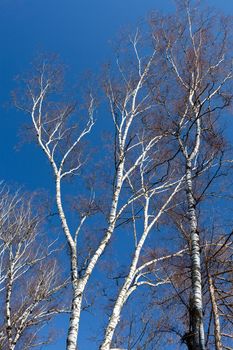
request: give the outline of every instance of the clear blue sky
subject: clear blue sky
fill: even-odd
[[[38,52],[58,53],[63,61],[69,66],[72,73],[77,76],[84,70],[90,69],[96,71],[109,57],[111,50],[109,41],[114,39],[121,28],[129,26],[133,27],[138,19],[142,18],[152,10],[158,10],[169,11],[173,5],[172,0],[0,0],[0,113],[1,117],[0,140],[0,179],[21,185],[30,190],[41,188],[51,189],[52,183],[49,176],[49,172],[44,158],[38,149],[30,145],[24,145],[16,152],[15,147],[20,140],[17,135],[20,127],[25,120],[25,116],[6,106],[10,99],[10,91],[15,88],[14,76],[27,70],[29,63]],[[207,4],[219,8],[227,14],[233,15],[233,0],[207,0]],[[80,350],[95,349],[85,339],[86,333],[83,329],[89,325],[89,318],[85,314],[80,341]],[[45,347],[49,349],[64,349],[64,343],[61,339],[56,346]],[[92,322],[99,321],[92,318]]]

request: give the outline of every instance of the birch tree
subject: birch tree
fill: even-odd
[[[108,208],[105,232],[95,248],[87,258],[85,267],[77,265],[79,253],[82,248],[79,244],[79,238],[85,223],[90,215],[90,210],[85,214],[79,213],[79,222],[76,229],[71,229],[71,224],[65,211],[65,202],[61,186],[66,178],[73,177],[80,178],[80,172],[87,164],[86,152],[82,152],[82,145],[84,140],[91,132],[95,123],[94,115],[95,101],[93,94],[89,93],[85,104],[86,112],[86,119],[78,118],[76,114],[80,112],[79,106],[69,103],[62,103],[54,94],[58,91],[60,78],[59,68],[45,61],[37,67],[30,79],[25,79],[26,90],[24,99],[15,100],[17,107],[27,112],[30,116],[36,139],[38,144],[48,159],[54,175],[56,203],[64,235],[70,251],[70,273],[73,289],[71,313],[66,347],[70,350],[76,349],[83,295],[87,284],[95,266],[111,239],[117,222],[123,213],[136,199],[143,195],[141,188],[135,193],[122,196],[120,208],[119,202],[123,186],[135,169],[139,168],[148,153],[162,137],[162,135],[156,135],[151,139],[143,143],[143,148],[141,147],[142,143],[136,132],[136,125],[146,111],[153,107],[147,101],[149,97],[148,89],[146,84],[151,68],[155,61],[156,49],[153,50],[151,54],[144,63],[137,57],[136,36],[133,46],[138,69],[138,75],[126,80],[123,85],[123,90],[118,90],[119,98],[115,99],[112,81],[107,78],[104,83],[104,88],[110,103],[110,108],[115,130],[115,145],[113,151],[114,159],[112,175],[113,177],[111,201]],[[124,74],[118,63],[119,72],[122,80]],[[93,205],[93,197],[90,198],[89,207]]]
[[[211,305],[210,318],[209,322],[212,327],[209,327],[208,338],[208,343],[213,342],[216,350],[231,349],[232,339],[231,331],[232,327],[232,297],[233,299],[232,286],[232,232],[230,234],[218,237],[205,247],[205,257],[206,271],[210,305]],[[211,334],[214,340],[211,340]]]
[[[180,9],[182,14],[173,19],[168,17],[161,21],[162,33],[162,40],[164,44],[164,53],[170,72],[169,79],[174,84],[175,90],[171,90],[162,102],[169,116],[177,116],[174,121],[176,128],[175,134],[180,149],[183,162],[186,186],[187,213],[189,220],[189,230],[192,267],[191,271],[192,289],[191,303],[193,343],[194,349],[205,349],[205,339],[203,321],[202,284],[200,250],[200,244],[197,215],[197,202],[193,190],[194,173],[191,169],[201,161],[201,150],[206,146],[202,145],[206,139],[206,132],[215,135],[212,122],[218,112],[229,106],[232,96],[230,90],[230,83],[232,79],[232,64],[228,49],[228,30],[226,25],[227,21],[223,24],[221,19],[200,13],[197,8],[191,7],[188,1],[184,1]],[[214,161],[214,152],[202,163],[204,167]],[[217,22],[221,29],[216,38]]]
[[[18,192],[14,194],[10,193],[6,186],[2,186],[0,196],[0,289],[0,294],[2,309],[0,332],[1,349],[10,350],[19,349],[28,349],[32,347],[41,346],[44,342],[43,338],[40,334],[40,329],[53,317],[60,312],[65,312],[65,306],[60,303],[59,296],[63,288],[68,285],[68,280],[64,282],[58,272],[58,261],[53,257],[58,251],[56,244],[56,240],[50,242],[46,248],[40,240],[42,239],[42,217],[33,213],[34,209],[31,199]]]
[[[36,67],[30,78],[24,80],[26,88],[25,95],[25,99],[16,100],[17,107],[27,112],[30,116],[33,129],[38,144],[44,153],[52,169],[54,178],[56,204],[61,224],[67,244],[69,248],[70,258],[70,275],[73,289],[71,307],[71,311],[67,341],[67,349],[77,349],[77,339],[83,292],[96,261],[101,254],[105,241],[100,245],[98,250],[92,258],[85,272],[85,275],[81,278],[79,274],[77,246],[78,237],[84,223],[89,215],[80,216],[80,220],[73,233],[71,229],[65,212],[61,184],[67,177],[77,175],[86,160],[81,151],[81,144],[83,140],[91,131],[94,125],[94,113],[95,103],[94,98],[90,92],[85,110],[86,118],[78,123],[74,113],[78,111],[74,102],[61,102],[61,96],[56,96],[61,88],[61,84],[63,73],[61,66],[54,61],[44,60],[39,62]],[[92,198],[89,202],[91,206]]]
[[[189,334],[182,337],[189,349],[205,349],[207,344],[204,332],[203,305],[202,276],[204,263],[201,256],[200,230],[198,226],[198,205],[207,190],[217,175],[222,164],[224,143],[216,121],[222,111],[230,105],[232,98],[231,90],[232,82],[232,61],[229,51],[229,31],[226,18],[224,24],[221,18],[198,12],[197,8],[191,7],[188,2],[184,1],[179,9],[184,12],[175,18],[169,17],[160,18],[157,14],[152,20],[152,34],[155,44],[164,60],[159,62],[160,66],[166,77],[164,84],[157,85],[151,93],[154,97],[154,103],[164,115],[167,120],[163,123],[166,127],[165,135],[172,135],[177,142],[177,164],[183,170],[185,186],[184,199],[187,212],[187,228],[186,237],[190,248],[191,268],[191,295],[186,306],[189,314],[190,326]],[[136,246],[129,272],[116,300],[105,334],[101,349],[109,349],[124,304],[128,298],[128,292],[137,278],[135,274],[138,259]],[[197,179],[211,169],[213,173],[197,195],[194,194],[199,183]],[[157,109],[157,114],[152,112],[149,121],[157,126],[159,114]],[[155,82],[153,74],[147,85],[155,87]],[[211,293],[212,307],[216,306],[213,301],[214,294]],[[214,34],[218,25],[218,37]],[[208,280],[212,286],[211,275]],[[148,280],[141,283],[149,284]],[[135,285],[131,290],[136,289]]]
[[[124,203],[119,209],[117,215],[118,222],[122,224],[121,215],[132,207],[132,213],[128,212],[129,220],[133,224],[134,248],[133,257],[129,264],[129,270],[117,297],[105,333],[100,349],[110,349],[114,333],[119,321],[123,307],[132,292],[140,285],[153,285],[166,283],[166,279],[162,281],[152,282],[143,278],[147,273],[144,269],[151,264],[138,266],[146,239],[156,223],[182,185],[182,178],[176,177],[172,171],[168,174],[168,164],[162,156],[172,157],[167,150],[162,150],[156,161],[154,155],[160,152],[169,134],[169,130],[163,130],[157,122],[157,131],[152,133],[146,131],[143,124],[147,114],[154,113],[155,109],[155,104],[152,98],[150,82],[152,78],[159,84],[161,77],[161,72],[156,70],[159,60],[159,50],[156,42],[150,49],[151,54],[144,54],[145,48],[142,44],[143,40],[139,28],[135,34],[129,37],[125,44],[126,51],[124,47],[122,58],[121,51],[117,60],[118,76],[106,78],[105,89],[109,102],[115,127],[116,167],[120,166],[120,158],[124,158],[123,179],[125,183],[124,192],[122,196]],[[151,208],[154,204],[154,198],[164,192],[168,195],[155,214]],[[140,235],[136,230],[137,222],[134,210],[138,213],[142,210],[144,230]],[[158,168],[159,176],[165,181],[158,180],[151,169]],[[125,197],[128,191],[130,193],[129,198]],[[160,164],[163,171],[159,169]]]
[[[143,203],[143,230],[141,234],[137,232],[136,225],[134,226],[135,248],[131,262],[129,267],[129,271],[125,278],[124,282],[120,289],[113,308],[112,315],[111,315],[107,326],[105,332],[104,340],[100,348],[102,350],[106,350],[110,349],[114,332],[120,320],[120,316],[124,305],[132,293],[140,286],[147,285],[155,287],[164,284],[169,283],[169,279],[166,277],[159,277],[159,273],[156,273],[153,280],[153,269],[147,269],[150,267],[154,266],[155,271],[157,271],[155,265],[160,261],[168,259],[175,255],[180,255],[185,251],[183,250],[172,254],[148,261],[145,263],[138,264],[142,252],[147,238],[163,213],[175,195],[179,190],[182,184],[182,178],[174,183],[168,181],[166,183],[152,189],[148,186],[144,183],[144,178],[143,173],[146,172],[146,166],[143,170],[143,165],[141,168],[141,178],[144,191],[144,195],[142,199]],[[151,208],[151,201],[153,197],[164,191],[168,191],[168,195],[161,206],[157,210],[156,214]],[[135,224],[135,219],[133,216],[133,221]],[[149,187],[151,190],[146,190]]]

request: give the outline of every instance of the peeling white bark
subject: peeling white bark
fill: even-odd
[[[12,293],[13,277],[13,260],[11,248],[10,247],[10,252],[8,274],[7,278],[6,295],[6,331],[7,335],[8,349],[10,350],[14,350],[13,337],[12,332],[12,328],[11,317],[12,319],[11,310],[11,297]]]
[[[209,288],[210,296],[212,307],[213,316],[214,320],[214,336],[216,350],[223,350],[222,342],[221,337],[221,331],[219,315],[218,308],[215,295],[215,290],[212,277],[208,270],[208,276]]]
[[[71,277],[72,282],[73,294],[71,305],[71,313],[68,332],[67,339],[67,350],[77,350],[77,336],[78,332],[82,301],[82,292],[83,292],[82,288],[81,283],[78,279],[77,253],[76,249],[76,245],[71,235],[66,219],[62,204],[61,193],[61,179],[59,171],[56,175],[56,196],[57,206],[59,213],[63,230],[67,240],[70,250],[71,257],[70,261]]]
[[[188,207],[188,214],[190,226],[191,257],[191,268],[192,290],[192,303],[191,307],[192,319],[192,331],[194,334],[194,342],[196,350],[204,350],[205,348],[204,330],[203,323],[203,314],[202,291],[201,262],[200,261],[200,248],[199,235],[197,225],[197,218],[195,204],[195,200],[193,195],[192,180],[192,172],[191,161],[187,159],[186,168],[186,187]]]

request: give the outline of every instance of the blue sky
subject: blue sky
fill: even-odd
[[[40,151],[32,145],[24,145],[17,150],[15,148],[20,140],[18,136],[20,126],[26,121],[25,116],[8,106],[11,91],[15,86],[14,76],[28,69],[29,64],[35,55],[40,52],[58,53],[70,70],[73,76],[78,76],[85,70],[90,69],[97,72],[100,67],[111,56],[111,48],[110,41],[114,40],[121,28],[128,27],[134,28],[138,20],[144,17],[153,9],[166,12],[172,9],[173,2],[169,0],[42,0],[0,0],[0,113],[1,117],[0,140],[0,180],[23,186],[29,190],[35,190],[39,188],[51,189],[52,183],[47,165]],[[219,8],[227,14],[233,15],[233,0],[208,0],[206,4]],[[89,324],[89,317],[84,314],[81,331],[80,344],[80,349],[94,349],[85,339],[86,334],[85,329]],[[64,344],[61,339],[57,345],[48,347],[48,349],[64,349]]]
[[[152,9],[161,10],[165,12],[169,11],[173,5],[173,0],[66,0],[42,0],[38,1],[32,0],[0,0],[0,43],[1,47],[0,62],[0,102],[2,125],[0,132],[0,161],[2,165],[0,169],[0,179],[20,183],[31,189],[43,186],[48,174],[46,164],[40,161],[40,177],[37,171],[39,150],[26,146],[17,152],[13,149],[19,142],[17,135],[20,126],[25,121],[25,117],[12,108],[6,107],[10,100],[10,91],[15,88],[14,77],[28,69],[29,64],[38,52],[58,53],[63,61],[68,65],[74,77],[89,69],[97,71],[103,63],[107,61],[111,53],[110,41],[115,39],[121,28],[128,27],[134,28],[138,20],[145,17]],[[208,0],[207,4],[218,8],[229,14],[233,14],[233,0]],[[36,153],[36,157],[31,157],[31,152]]]

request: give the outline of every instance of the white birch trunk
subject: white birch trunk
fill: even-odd
[[[56,193],[57,205],[62,225],[63,230],[65,234],[69,245],[71,257],[71,274],[73,290],[73,295],[71,307],[71,314],[70,319],[66,346],[67,350],[77,350],[77,340],[79,328],[80,317],[82,306],[82,299],[83,295],[86,285],[95,266],[99,258],[102,254],[108,244],[114,230],[116,221],[117,209],[119,198],[123,180],[124,158],[119,165],[117,176],[116,187],[114,192],[112,201],[112,205],[109,216],[109,226],[104,237],[101,242],[93,256],[86,270],[82,279],[78,279],[77,255],[76,246],[74,241],[72,237],[68,226],[62,205],[60,182],[60,177],[57,173],[56,184]]]
[[[119,167],[117,173],[116,187],[113,195],[111,208],[110,210],[108,228],[104,236],[97,249],[93,255],[83,277],[84,283],[85,284],[86,284],[100,256],[101,256],[110,240],[110,239],[115,228],[117,213],[117,209],[121,190],[123,181],[123,173],[125,160],[124,159],[120,162]]]
[[[113,310],[112,314],[105,332],[104,340],[100,347],[100,350],[110,350],[111,345],[113,336],[116,328],[119,322],[122,309],[129,295],[128,294],[131,284],[134,278],[138,262],[142,248],[149,231],[148,228],[148,217],[149,197],[146,198],[146,203],[144,211],[145,215],[144,226],[144,231],[135,251],[128,276],[127,276],[118,296],[115,304]]]
[[[128,290],[127,282],[126,281],[120,292],[118,296],[111,316],[107,327],[105,333],[104,340],[100,347],[100,350],[110,350],[113,337],[115,330],[120,320],[120,317],[122,309],[127,298],[127,294]]]
[[[139,241],[136,247],[132,261],[130,267],[129,272],[119,293],[110,318],[107,327],[105,331],[104,339],[100,347],[100,350],[111,350],[111,345],[115,330],[120,320],[120,317],[123,307],[131,293],[137,288],[137,285],[133,285],[134,280],[137,272],[137,267],[140,256],[142,249],[150,231],[158,220],[172,199],[179,189],[182,181],[180,181],[161,208],[158,213],[149,224],[149,211],[150,197],[145,196],[144,219],[144,225],[143,232]]]
[[[72,300],[71,313],[68,332],[67,340],[67,344],[66,346],[68,350],[76,350],[77,348],[77,340],[79,328],[81,310],[82,306],[82,300],[84,288],[82,281],[79,281],[78,285],[75,291],[74,292]]]
[[[216,301],[214,287],[213,280],[208,270],[208,276],[209,288],[210,296],[212,307],[214,322],[214,326],[215,344],[216,350],[223,350],[221,338],[220,320],[219,318],[218,307]]]
[[[204,332],[203,321],[203,315],[202,292],[202,286],[200,254],[200,247],[199,236],[197,226],[197,218],[195,204],[195,200],[193,195],[192,174],[192,168],[191,161],[187,159],[186,164],[186,185],[188,208],[188,214],[190,226],[191,255],[191,268],[192,290],[192,303],[191,307],[192,319],[192,331],[194,334],[194,348],[198,350],[204,350],[205,348]]]
[[[13,277],[13,268],[12,253],[10,248],[9,266],[8,273],[7,285],[6,290],[6,329],[7,337],[8,349],[10,350],[14,350],[13,339],[12,331],[11,314],[11,297],[12,293]]]
[[[67,350],[77,350],[77,339],[79,324],[81,310],[82,296],[83,291],[82,288],[78,288],[80,281],[78,281],[78,275],[77,256],[76,245],[71,235],[66,219],[62,204],[61,193],[61,180],[60,175],[61,174],[57,173],[56,178],[56,198],[57,206],[63,230],[65,234],[68,244],[70,252],[71,258],[70,264],[71,273],[71,277],[73,292],[71,307],[71,313],[70,317],[68,333],[67,338],[67,347],[66,345]]]

